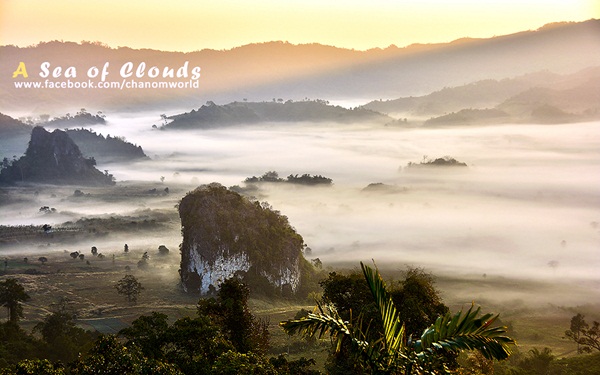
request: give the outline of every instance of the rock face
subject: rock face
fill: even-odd
[[[0,182],[8,183],[23,182],[30,182],[62,184],[105,185],[114,184],[112,176],[101,172],[94,167],[96,160],[84,158],[78,147],[63,130],[55,130],[50,133],[40,126],[33,128],[28,148],[24,156],[0,172]]]
[[[183,286],[189,292],[209,293],[227,278],[237,275],[252,288],[257,287],[271,288],[282,293],[296,293],[301,281],[301,263],[307,261],[302,257],[303,240],[290,225],[286,217],[257,202],[252,202],[238,194],[228,190],[220,184],[203,185],[187,195],[180,202],[179,209],[182,225],[183,241],[181,247],[182,256],[180,272]]]

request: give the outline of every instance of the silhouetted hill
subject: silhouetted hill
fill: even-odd
[[[9,75],[0,76],[0,107],[41,113],[48,112],[49,108],[76,108],[94,106],[123,109],[191,107],[205,101],[229,102],[246,98],[256,101],[278,98],[300,100],[307,98],[350,99],[394,98],[421,95],[446,88],[485,79],[502,79],[544,70],[562,74],[600,65],[600,55],[597,47],[600,43],[600,20],[591,20],[586,22],[554,24],[540,29],[486,39],[463,39],[450,43],[387,48],[358,51],[313,44],[297,45],[281,42],[253,44],[224,51],[204,50],[189,53],[165,52],[145,49],[137,50],[125,47],[109,48],[99,43],[45,42],[33,47],[0,46],[0,65],[16,68],[21,61],[26,62],[31,82],[44,82],[39,75],[41,62],[48,61],[53,66],[75,66],[79,79],[88,81],[85,73],[91,67],[109,63],[108,81],[123,81],[118,72],[125,62],[132,62],[134,71],[142,62],[160,69],[167,67],[177,70],[187,62],[190,68],[201,67],[200,87],[183,89],[158,88],[154,89],[68,89],[60,90],[15,88],[14,83],[24,79],[14,79]],[[145,75],[136,81],[148,80]]]
[[[595,67],[568,76],[558,76],[542,85],[530,88],[501,101],[492,108],[478,109],[468,108],[426,120],[424,125],[456,125],[506,123],[565,123],[587,121],[600,119],[600,67]]]
[[[51,133],[39,126],[32,129],[31,138],[25,155],[0,171],[0,182],[10,184],[18,182],[27,182],[59,184],[106,185],[114,184],[112,176],[101,172],[94,167],[95,163],[93,159],[84,158],[77,146],[64,131],[55,130]]]
[[[333,106],[322,100],[314,101],[288,102],[235,102],[224,105],[218,105],[213,102],[208,103],[197,110],[169,117],[173,121],[162,128],[169,129],[192,129],[217,127],[227,125],[234,125],[264,122],[297,122],[301,121],[324,122],[324,121],[345,123],[366,121],[384,123],[392,121],[391,117],[366,109],[358,108],[350,110],[339,106]]]
[[[18,120],[4,114],[0,113],[0,159],[5,159],[4,164],[9,160],[17,159],[15,157],[22,155],[26,148],[27,143],[29,140],[33,127]]]
[[[32,126],[26,124],[20,121],[2,113],[0,113],[0,138],[10,137],[18,135],[30,134],[32,130]]]
[[[362,107],[383,113],[408,117],[437,116],[467,108],[474,109],[482,109],[494,107],[509,98],[533,87],[544,86],[561,80],[563,76],[545,71],[514,78],[509,78],[501,80],[483,80],[456,87],[448,87],[423,96],[374,101],[367,103]]]
[[[128,142],[122,137],[108,135],[105,137],[90,130],[82,129],[67,129],[66,132],[69,136],[77,145],[83,154],[89,157],[93,157],[96,161],[104,163],[118,161],[128,161],[148,158],[141,147]]]

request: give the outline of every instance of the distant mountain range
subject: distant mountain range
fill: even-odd
[[[418,124],[425,119],[425,125],[441,125],[483,123],[524,122],[535,123],[587,121],[600,118],[600,66],[582,70],[573,74],[561,75],[545,71],[510,79],[498,80],[484,80],[461,86],[443,89],[424,96],[407,97],[384,101],[380,100],[367,103],[362,107],[375,111],[388,114],[395,117],[416,119]]]
[[[298,101],[308,99],[368,101],[380,98],[399,98],[422,96],[435,91],[483,80],[501,80],[543,71],[559,74],[570,74],[588,67],[600,66],[600,20],[590,20],[585,22],[551,24],[537,30],[486,39],[461,39],[450,43],[396,47],[358,51],[314,44],[294,45],[283,42],[252,44],[224,51],[204,50],[189,53],[137,50],[125,47],[110,48],[99,43],[46,42],[30,47],[0,46],[0,65],[5,73],[0,76],[0,111],[7,113],[25,111],[34,114],[71,111],[80,107],[125,110],[153,109],[160,113],[173,108],[195,108],[209,100],[221,103],[247,100],[256,102],[278,99]],[[45,81],[38,75],[42,62],[50,62],[50,68],[72,66],[78,71],[77,80],[87,81],[86,71],[93,66],[101,68],[108,62],[110,70],[106,80],[122,81],[118,69],[130,61],[135,70],[144,61],[147,73],[151,67],[177,69],[185,66],[202,68],[198,88],[176,89],[51,89],[15,88],[14,83],[26,79],[13,79],[9,73],[17,69],[20,62],[27,64],[30,82]],[[520,92],[506,82],[505,99]],[[487,105],[482,95],[476,108],[496,104],[492,101]]]

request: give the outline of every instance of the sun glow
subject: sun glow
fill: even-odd
[[[473,1],[449,2],[436,0],[392,2],[381,0],[367,2],[349,1],[342,3],[331,1],[273,1],[248,2],[237,0],[229,0],[216,2],[182,0],[166,3],[159,1],[131,1],[109,0],[101,2],[85,2],[73,0],[62,0],[51,2],[35,0],[1,0],[0,5],[0,45],[12,44],[23,46],[51,40],[80,41],[85,40],[100,41],[114,47],[123,46],[166,50],[189,51],[204,49],[227,49],[250,43],[280,40],[296,44],[318,43],[356,49],[383,48],[392,44],[402,46],[414,43],[428,43],[447,42],[463,37],[484,38],[538,28],[547,23],[562,21],[580,21],[600,17],[600,8],[595,1],[542,1],[538,0],[516,1]]]

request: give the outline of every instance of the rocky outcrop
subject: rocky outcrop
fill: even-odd
[[[107,173],[102,173],[94,167],[96,160],[84,158],[78,147],[63,130],[54,130],[51,134],[40,126],[33,128],[28,148],[24,156],[10,164],[0,172],[0,182],[6,183],[25,182],[60,184],[103,185],[114,184],[112,176]]]
[[[206,294],[217,288],[223,280],[237,275],[252,288],[260,287],[269,288],[281,293],[295,293],[301,284],[301,266],[307,261],[302,257],[303,240],[290,225],[286,217],[281,215],[266,205],[251,201],[219,184],[214,183],[209,185],[204,185],[189,193],[180,201],[179,209],[182,225],[183,241],[181,245],[181,280],[186,291]]]

